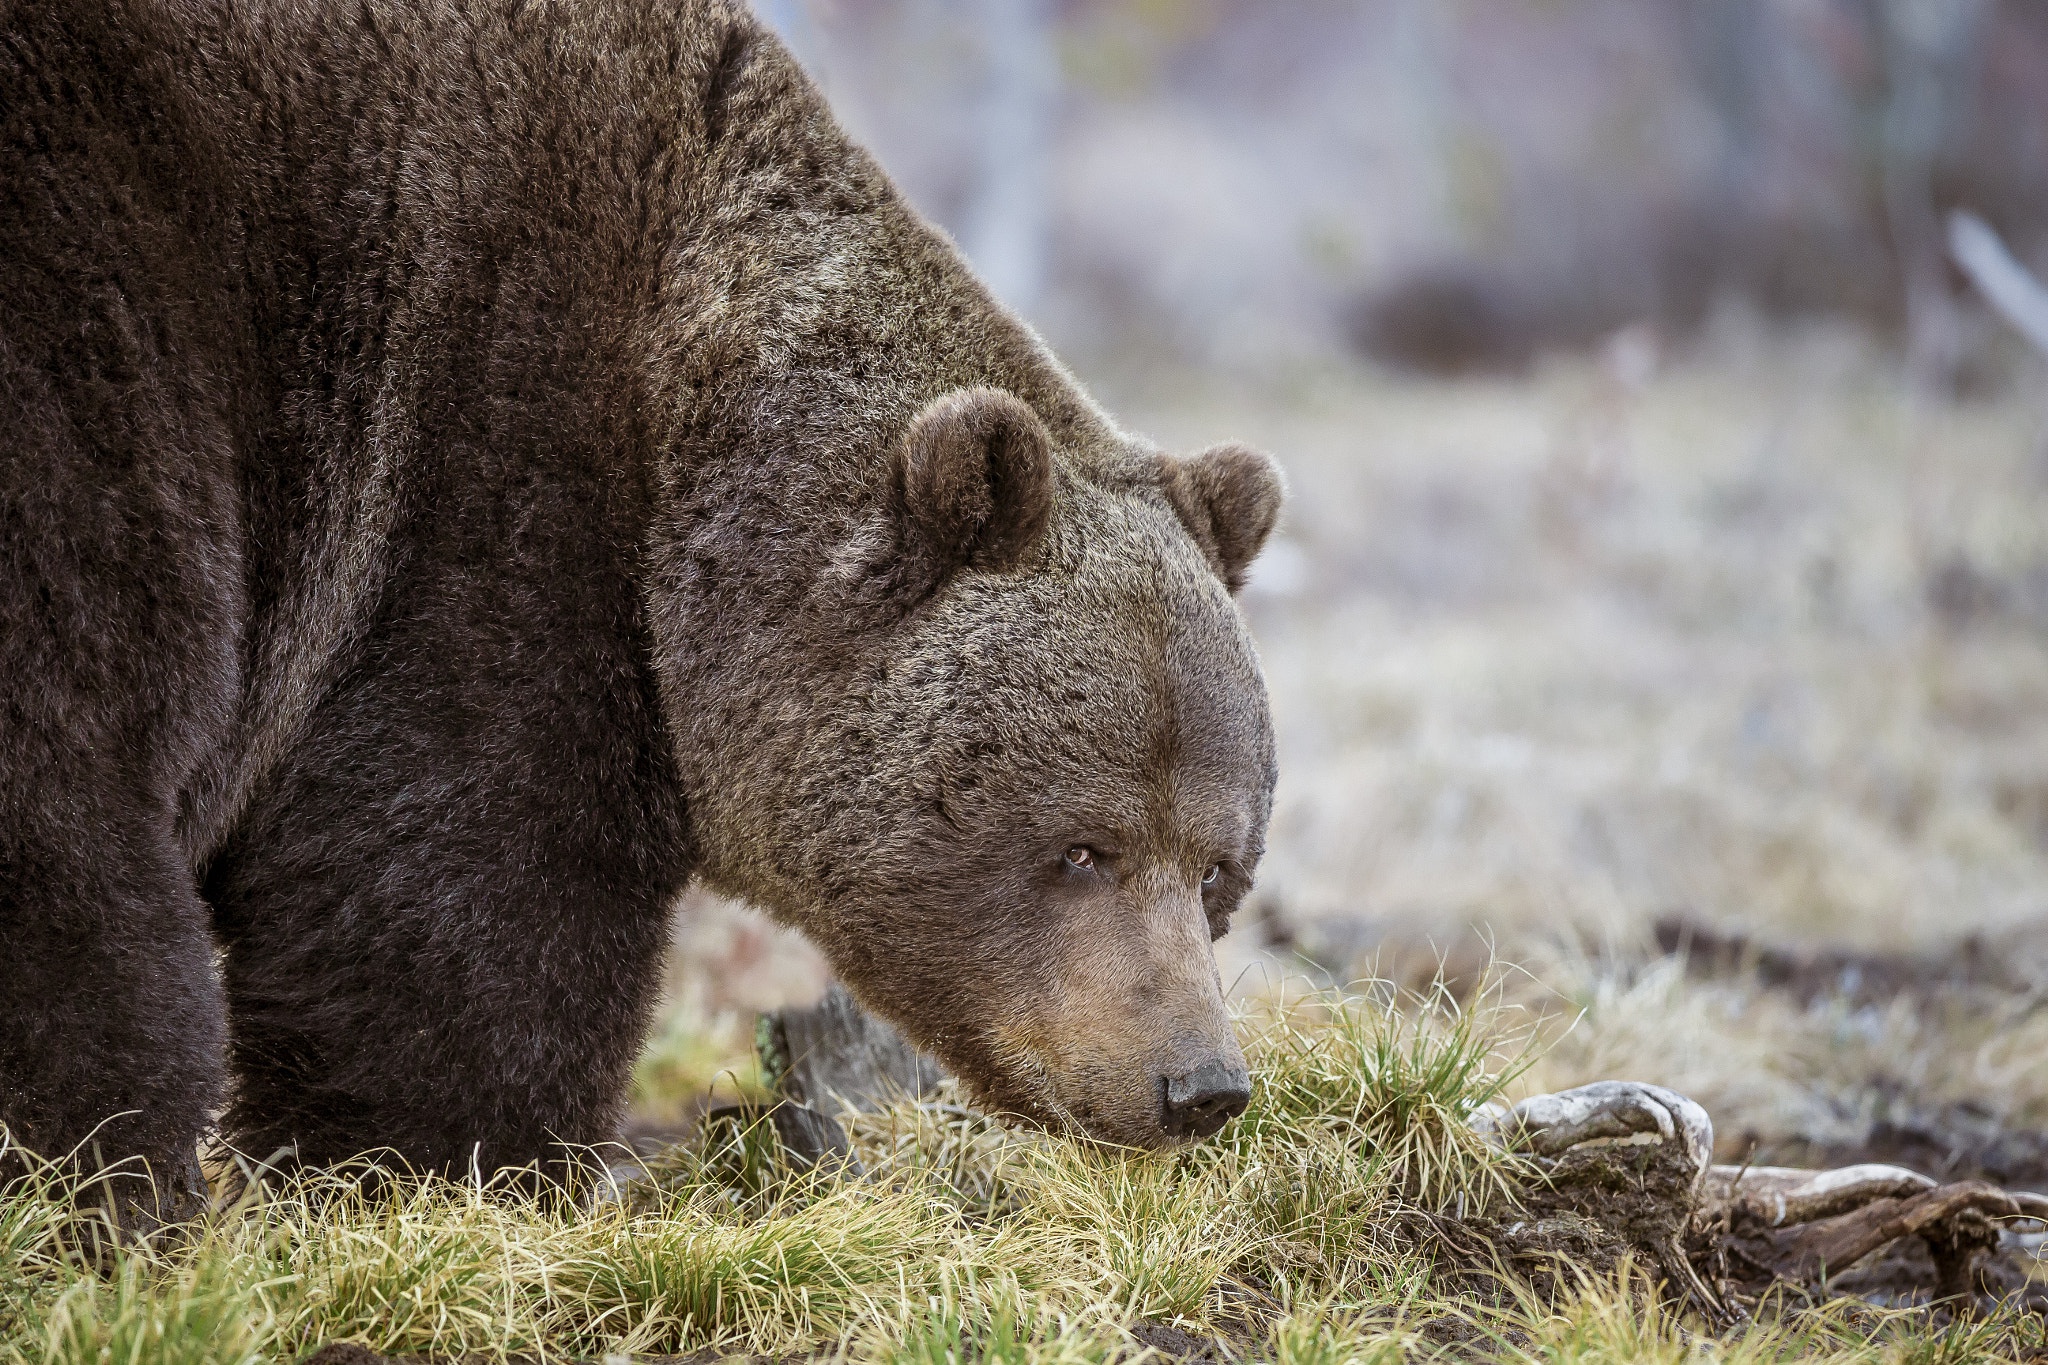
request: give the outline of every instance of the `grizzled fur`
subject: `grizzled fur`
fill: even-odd
[[[1207,950],[1257,864],[1273,782],[1270,730],[1255,658],[1229,595],[1278,514],[1279,483],[1265,458],[1234,447],[1178,461],[1117,430],[845,138],[782,47],[728,0],[358,4],[351,0],[12,0],[0,49],[0,988],[0,1121],[31,1148],[147,1157],[175,1208],[195,1186],[194,1141],[216,1118],[245,1153],[326,1162],[382,1146],[422,1169],[517,1164],[611,1136],[659,976],[667,907],[694,874],[805,929],[858,991],[1000,1104],[1126,1142],[1159,1142],[1158,1078],[1235,1054]]]

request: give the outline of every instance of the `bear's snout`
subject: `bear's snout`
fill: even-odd
[[[1086,901],[1048,945],[1057,950],[1045,988],[1019,995],[1017,1013],[998,1028],[991,1090],[1002,1104],[1113,1145],[1156,1149],[1209,1138],[1246,1109],[1250,1098],[1250,1076],[1221,987],[1203,907],[1181,878],[1140,864],[1116,887]]]
[[[1246,1108],[1250,1097],[1249,1073],[1243,1065],[1218,1058],[1207,1061],[1184,1075],[1163,1077],[1161,1127],[1171,1138],[1197,1140],[1209,1137]]]

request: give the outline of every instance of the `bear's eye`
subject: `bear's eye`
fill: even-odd
[[[1212,864],[1204,872],[1201,879],[1201,884],[1205,887],[1212,887],[1219,881],[1221,872],[1221,864]]]
[[[1066,861],[1073,867],[1079,870],[1094,870],[1096,859],[1094,851],[1086,846],[1076,845],[1067,849],[1064,856]]]

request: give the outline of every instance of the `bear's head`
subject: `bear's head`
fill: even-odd
[[[1119,438],[1081,458],[1059,448],[1034,410],[1010,394],[980,387],[947,393],[918,412],[892,451],[886,486],[810,587],[807,612],[840,641],[787,713],[802,716],[803,741],[777,757],[778,811],[754,811],[761,840],[745,874],[711,878],[780,910],[816,940],[858,996],[958,1073],[986,1104],[1121,1144],[1148,1148],[1211,1134],[1247,1102],[1248,1072],[1227,1015],[1211,945],[1250,886],[1263,848],[1275,774],[1273,733],[1258,661],[1233,594],[1278,517],[1283,488],[1269,458],[1234,445],[1179,459]]]

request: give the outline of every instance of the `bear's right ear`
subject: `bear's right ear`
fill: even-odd
[[[1274,529],[1287,493],[1278,465],[1264,453],[1233,443],[1220,445],[1183,460],[1161,455],[1162,487],[1184,526],[1206,553],[1214,570],[1232,594],[1244,587],[1249,567]]]
[[[898,454],[893,494],[898,562],[892,567],[898,588],[916,600],[928,596],[956,571],[969,567],[999,572],[1018,567],[1039,546],[1050,512],[1052,489],[1051,439],[1038,414],[1016,397],[992,388],[967,388],[948,393],[930,403],[913,419]]]

